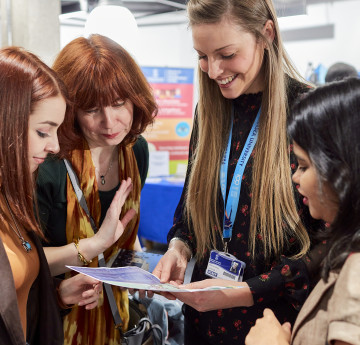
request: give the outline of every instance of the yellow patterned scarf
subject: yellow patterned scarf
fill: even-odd
[[[106,297],[102,293],[100,297],[98,307],[88,311],[83,307],[74,306],[71,311],[64,319],[64,325],[65,345],[85,344],[90,345],[115,345],[120,344],[120,338],[119,331],[114,328],[113,317]],[[131,146],[123,147],[119,145],[119,181],[131,177],[133,185],[132,192],[123,206],[120,218],[131,208],[135,209],[137,214],[127,226],[123,234],[117,242],[104,252],[105,260],[122,248],[133,249],[139,225],[139,209],[141,185],[136,159]],[[80,182],[80,186],[83,192],[91,215],[98,227],[101,214],[101,207],[95,173],[95,168],[93,164],[90,151],[86,141],[84,141],[84,150],[73,150],[69,159]],[[91,237],[95,234],[85,212],[79,204],[68,175],[67,177],[67,218],[66,227],[67,243],[71,243],[79,239]],[[113,286],[114,295],[123,323],[123,330],[127,330],[129,318],[128,292]],[[89,266],[98,267],[98,261],[96,257]]]

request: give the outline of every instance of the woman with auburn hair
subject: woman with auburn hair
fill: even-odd
[[[40,240],[44,238],[37,221],[37,216],[34,210],[34,175],[48,153],[55,153],[59,151],[57,132],[65,117],[67,95],[63,84],[53,71],[34,55],[17,46],[0,49],[0,183],[0,248],[1,274],[0,287],[1,291],[0,304],[0,344],[13,345],[38,344],[43,345],[54,344],[63,345],[63,334],[59,309],[75,302],[89,310],[97,305],[102,285],[96,280],[80,275],[56,283],[57,294]]]
[[[148,149],[146,141],[140,135],[153,120],[157,110],[151,89],[140,68],[129,54],[118,44],[106,37],[99,35],[92,35],[88,38],[77,38],[64,47],[55,60],[53,67],[67,87],[72,107],[69,117],[71,120],[59,137],[61,148],[59,155],[48,160],[41,169],[37,180],[39,212],[49,243],[45,251],[52,274],[57,275],[67,272],[65,265],[88,265],[92,267],[98,266],[97,256],[104,252],[105,260],[117,253],[120,248],[142,250],[137,235],[139,220],[139,204],[141,187],[146,178],[148,166]],[[77,344],[80,338],[82,344],[120,344],[120,333],[115,327],[107,298],[101,295],[99,306],[89,312],[75,306],[64,318],[65,344]],[[126,180],[127,186],[132,189],[124,205],[121,216],[122,220],[117,228],[109,225],[109,206],[122,180]],[[68,158],[77,176],[89,209],[90,214],[99,230],[95,233],[88,217],[78,201],[63,161],[59,158]],[[122,330],[127,331],[129,316],[128,291],[114,287],[113,291],[123,324]]]
[[[182,283],[188,260],[194,255],[196,260],[191,283],[185,288],[203,288],[214,285],[226,286],[233,285],[241,288],[222,291],[179,293],[173,294],[185,303],[185,344],[242,344],[248,331],[265,307],[272,306],[281,320],[293,321],[309,290],[309,273],[303,259],[310,247],[309,229],[318,226],[303,206],[291,180],[296,160],[290,151],[286,130],[287,107],[302,93],[310,88],[301,82],[283,47],[272,0],[188,0],[187,9],[194,45],[199,61],[199,100],[196,111],[190,146],[189,163],[184,190],[175,214],[174,224],[168,235],[169,248],[153,272],[164,282]]]
[[[360,80],[356,77],[322,86],[309,93],[293,108],[292,115],[288,125],[288,131],[294,145],[294,152],[298,161],[298,168],[293,178],[312,216],[317,219],[322,219],[330,224],[326,231],[320,234],[322,238],[328,240],[329,248],[322,266],[322,278],[313,290],[301,309],[292,330],[288,323],[281,325],[271,310],[265,309],[263,318],[258,320],[246,338],[246,345],[274,344],[313,345],[331,344],[336,345],[351,345],[360,344],[360,223],[360,185],[359,181],[360,171],[359,139],[360,125],[359,115],[360,107]]]

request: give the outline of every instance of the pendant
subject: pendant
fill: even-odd
[[[101,182],[102,183],[100,184],[105,185],[105,176],[103,175],[100,176]]]
[[[21,239],[23,248],[25,249],[27,253],[31,251],[32,249],[31,244],[27,241],[23,239]]]

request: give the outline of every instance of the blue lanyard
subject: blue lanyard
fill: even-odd
[[[227,147],[222,160],[220,170],[220,185],[224,203],[226,203],[223,224],[223,237],[225,249],[227,253],[227,244],[231,239],[233,226],[237,212],[240,195],[242,179],[245,167],[250,157],[257,140],[258,134],[261,107],[258,112],[247,139],[237,164],[230,187],[227,200],[226,198],[227,176],[228,167],[230,151],[231,147],[232,131],[233,124],[232,124],[229,135]],[[232,107],[232,120],[234,111]]]

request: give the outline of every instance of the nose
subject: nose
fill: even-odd
[[[50,137],[45,149],[48,153],[52,153],[55,154],[59,152],[60,150],[60,148],[58,138],[56,133],[54,136]]]
[[[300,175],[299,170],[296,170],[292,177],[293,182],[297,184],[301,183],[300,182]]]
[[[218,78],[221,75],[222,71],[220,65],[221,62],[219,60],[213,59],[209,59],[208,64],[208,69],[207,71],[209,78],[214,79]]]
[[[112,128],[114,125],[114,117],[113,108],[111,107],[104,107],[106,108],[102,109],[103,119],[102,121],[105,128]]]

